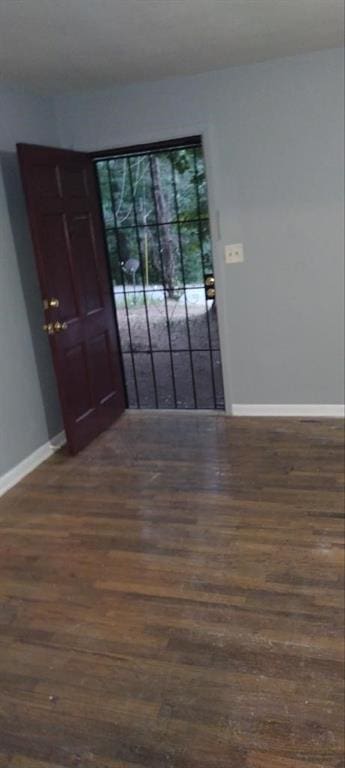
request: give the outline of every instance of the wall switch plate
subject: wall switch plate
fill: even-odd
[[[243,243],[237,244],[225,245],[225,264],[242,263],[244,260],[244,254]]]

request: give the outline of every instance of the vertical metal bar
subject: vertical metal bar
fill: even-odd
[[[163,285],[162,285],[164,296],[167,329],[169,349],[171,369],[174,400],[175,408],[177,408],[177,402],[176,385],[174,367],[171,338],[171,333],[169,315],[167,298],[166,294],[166,290],[164,286],[164,267],[161,246],[161,242],[159,228],[157,204],[156,197],[154,191],[154,186],[152,164],[152,156],[149,155],[150,174],[151,178],[152,194],[154,202],[156,226],[157,239],[160,259]]]
[[[205,258],[203,242],[201,219],[200,200],[198,180],[198,174],[196,152],[195,146],[193,149],[194,171],[197,207],[198,227],[199,242],[203,276],[205,273]],[[212,344],[210,324],[208,308],[207,303],[206,292],[204,292],[205,300],[208,335],[210,359],[211,373],[214,407],[216,410],[217,402],[215,381],[212,349]]]
[[[126,287],[123,274],[123,271],[120,262],[120,269],[124,298],[127,324],[130,348],[130,352],[133,371],[134,383],[138,409],[141,409],[139,392],[134,359],[132,338],[130,324],[126,291]],[[114,221],[114,228],[117,245],[118,256],[120,257],[121,250],[120,249],[120,243],[118,230],[114,200],[114,191],[109,166],[111,161],[106,161],[107,172],[109,187],[111,198],[111,202]],[[116,300],[115,305],[116,307]]]
[[[193,393],[194,405],[194,409],[197,409],[197,401],[194,369],[189,321],[188,308],[188,304],[186,294],[186,286],[183,251],[181,232],[181,228],[179,218],[179,214],[176,182],[175,171],[170,151],[169,156],[172,174],[172,182],[176,215],[178,238],[181,263],[181,268],[184,291],[184,298],[186,314],[186,322],[189,351]]]
[[[140,266],[143,284],[143,292],[145,311],[150,352],[150,356],[154,390],[156,407],[158,410],[158,401],[157,386],[152,350],[152,343],[148,311],[147,307],[146,290],[144,283],[144,275],[143,262],[141,250],[141,243],[138,224],[136,208],[135,197],[130,159],[128,156],[127,161],[131,194],[133,205],[134,223],[135,221],[137,243]]]

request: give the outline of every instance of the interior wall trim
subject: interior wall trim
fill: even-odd
[[[338,418],[344,418],[345,414],[345,404],[232,404],[232,415],[234,416],[291,417]]]
[[[55,436],[38,448],[14,467],[1,476],[0,477],[0,497],[22,480],[25,476],[29,474],[64,445],[66,441],[66,437],[64,432],[61,432]]]

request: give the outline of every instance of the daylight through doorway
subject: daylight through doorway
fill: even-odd
[[[212,257],[205,167],[200,136],[182,141],[122,150],[95,159],[99,186],[105,234],[111,273],[129,408],[224,409],[224,399]]]

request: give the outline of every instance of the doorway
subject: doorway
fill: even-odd
[[[213,272],[206,175],[201,136],[100,153],[94,156],[103,220],[105,240],[111,275],[127,397],[128,408],[183,409],[207,409],[224,410],[224,396],[217,317],[216,287]]]

